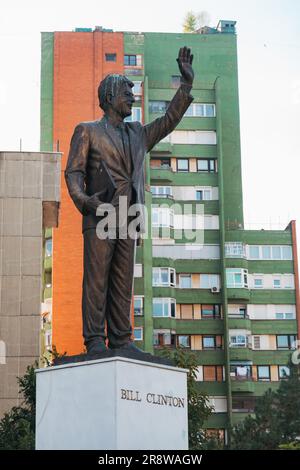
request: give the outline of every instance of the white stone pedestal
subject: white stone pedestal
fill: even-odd
[[[41,450],[71,449],[90,450],[147,450],[171,450],[188,449],[187,398],[187,371],[183,369],[119,357],[62,365],[37,370],[36,449]]]

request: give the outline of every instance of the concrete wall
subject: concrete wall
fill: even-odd
[[[0,364],[0,416],[13,406],[19,404],[18,387],[16,377],[23,375],[26,367],[34,362],[39,356],[40,319],[43,278],[43,227],[50,222],[43,219],[43,215],[48,213],[43,206],[52,203],[57,212],[60,195],[60,155],[52,153],[0,152],[0,340],[5,344],[6,354]]]

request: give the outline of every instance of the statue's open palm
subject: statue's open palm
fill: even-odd
[[[193,59],[193,55],[191,53],[191,49],[186,47],[180,48],[177,60],[179,68],[180,71],[184,81],[188,84],[192,85],[194,77],[194,72],[192,66]]]

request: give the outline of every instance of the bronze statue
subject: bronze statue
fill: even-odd
[[[134,260],[136,240],[131,238],[119,238],[117,229],[117,238],[99,239],[96,232],[97,223],[102,219],[96,215],[97,208],[104,202],[109,202],[118,210],[120,196],[127,196],[128,206],[135,203],[144,204],[144,155],[177,126],[193,99],[190,94],[194,76],[192,66],[193,56],[187,47],[182,47],[179,52],[177,60],[181,76],[181,85],[170,103],[165,115],[144,126],[138,122],[122,122],[126,117],[131,115],[132,106],[135,101],[132,91],[133,83],[121,75],[108,75],[100,84],[98,90],[99,104],[105,114],[101,120],[81,123],[76,127],[72,138],[65,176],[70,195],[83,217],[84,256],[84,268],[82,306],[84,341],[88,354],[97,354],[106,350],[105,320],[109,348],[120,348],[132,351],[138,350],[131,341],[132,331],[130,317],[132,295]],[[104,172],[109,173],[103,181],[112,180],[116,189],[111,194],[111,185],[105,184],[95,192],[98,182],[100,165],[104,166]]]

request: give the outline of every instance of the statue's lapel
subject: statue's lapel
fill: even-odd
[[[100,124],[108,137],[112,144],[117,150],[123,160],[125,160],[125,156],[122,141],[120,136],[113,126],[107,122],[107,121],[104,117],[100,122]]]

